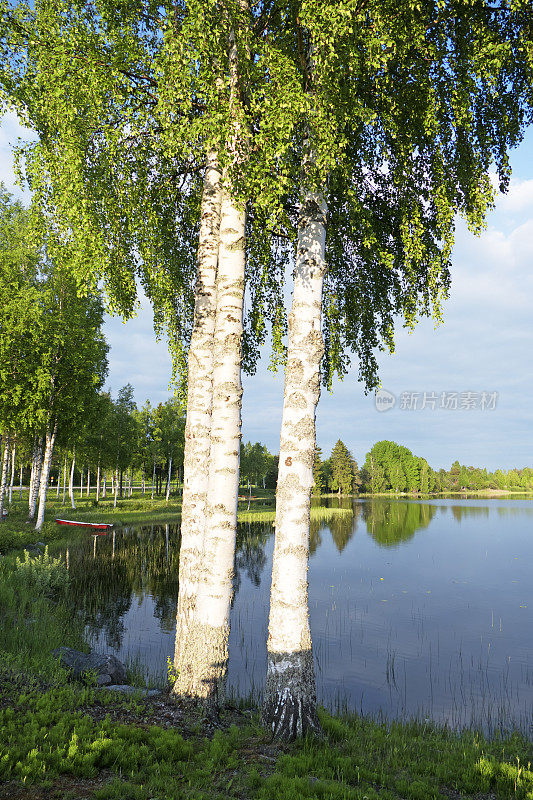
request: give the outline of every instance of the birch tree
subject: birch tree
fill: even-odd
[[[440,317],[440,303],[447,292],[455,213],[463,212],[474,229],[478,228],[492,199],[488,170],[494,157],[503,187],[508,179],[507,148],[519,140],[531,96],[528,86],[531,73],[526,44],[528,20],[520,3],[496,11],[487,4],[405,3],[390,5],[385,2],[347,5],[330,2],[298,2],[293,5],[294,40],[308,101],[308,120],[303,134],[301,194],[292,310],[290,315],[277,496],[276,528],[268,644],[268,667],[262,718],[277,737],[289,739],[317,728],[314,673],[307,605],[307,571],[310,497],[315,439],[315,411],[319,396],[321,362],[328,385],[335,370],[342,374],[347,365],[346,349],[352,348],[360,359],[360,373],[368,389],[377,384],[376,346],[393,348],[393,317],[400,313],[411,327],[420,313]]]
[[[186,477],[193,460],[216,492],[223,482],[224,505],[211,502],[206,512],[218,527],[232,520],[225,553],[231,563],[235,530],[240,414],[240,374],[244,275],[245,203],[261,188],[247,232],[253,242],[251,264],[262,268],[250,285],[265,312],[251,315],[244,361],[250,367],[265,333],[264,318],[281,319],[279,281],[282,270],[265,271],[271,237],[259,223],[270,220],[270,202],[284,193],[284,181],[278,180],[279,166],[288,153],[286,130],[274,104],[285,85],[284,59],[259,60],[250,50],[249,10],[242,4],[208,2],[154,6],[146,2],[130,7],[126,23],[111,4],[85,5],[63,2],[53,7],[38,2],[33,10],[22,4],[4,12],[5,37],[21,56],[10,60],[3,83],[11,103],[38,132],[47,134],[24,155],[37,200],[56,221],[78,261],[70,266],[82,279],[103,280],[112,307],[128,315],[134,305],[136,273],[153,303],[158,331],[168,330],[177,370],[183,362],[183,343],[189,344],[191,325],[190,302],[202,172],[207,196],[218,181],[215,170],[220,170],[221,243],[217,246],[217,191],[214,187],[212,208],[203,215],[205,234],[215,239],[215,246],[201,242],[199,269],[205,252],[216,251],[217,279],[224,289],[217,295],[215,320],[202,313],[215,298],[208,288],[210,277],[199,273],[195,324],[213,324],[213,342],[218,341],[218,374],[224,381],[232,371],[232,415],[226,414],[225,387],[215,387],[211,425],[218,433],[209,439],[209,456],[216,468],[186,453],[184,512],[182,528],[182,585],[187,608],[187,577],[196,573],[186,560],[198,550],[199,532],[192,529],[189,547],[189,523],[202,505],[203,488],[191,501],[198,507],[187,513],[192,482]],[[252,128],[255,142],[243,147],[239,139],[246,115],[260,117],[252,107],[247,86],[261,73],[267,76],[262,91],[261,127]],[[64,114],[64,97],[83,110],[83,125],[78,124],[79,115]],[[256,164],[252,174],[243,167],[253,152]],[[198,360],[193,339],[188,359],[196,367]],[[211,334],[198,333],[204,350]],[[52,87],[62,85],[61,99]],[[261,32],[265,22],[257,12]],[[178,624],[179,632],[190,614]]]
[[[38,492],[39,506],[35,528],[39,530],[43,524],[53,454],[58,428],[62,427],[64,431],[75,431],[82,421],[88,423],[100,389],[107,374],[107,345],[101,331],[103,320],[103,307],[98,297],[91,295],[82,298],[78,297],[76,284],[69,275],[52,265],[47,265],[47,272],[41,286],[42,303],[45,309],[40,353],[41,369],[41,402],[45,433],[45,448]]]

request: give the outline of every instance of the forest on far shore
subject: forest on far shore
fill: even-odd
[[[433,470],[425,458],[414,455],[408,448],[388,440],[377,442],[366,456],[363,466],[359,468],[356,461],[344,443],[338,439],[329,458],[323,460],[321,448],[315,449],[313,494],[336,492],[344,494],[359,493],[436,493],[443,492],[493,490],[520,491],[533,491],[533,468],[489,471],[485,468],[461,465],[457,459],[448,470]]]

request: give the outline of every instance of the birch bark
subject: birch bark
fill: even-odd
[[[173,690],[177,695],[193,695],[195,688],[192,679],[195,647],[194,632],[188,631],[195,612],[199,570],[202,557],[206,515],[211,433],[213,348],[216,313],[216,285],[220,232],[220,217],[222,193],[220,172],[216,153],[209,153],[204,179],[197,263],[194,322],[188,361],[188,392],[185,437],[179,581],[174,664],[178,674]]]
[[[90,466],[88,469],[87,476],[86,494],[86,498],[90,496],[90,481],[91,475]]]
[[[105,499],[106,499],[107,479],[107,469],[104,469],[103,489],[102,495],[104,500]]]
[[[245,255],[245,212],[235,204],[228,192],[224,190],[221,211],[220,240],[217,283],[217,300],[213,355],[213,403],[211,419],[211,442],[206,522],[202,563],[197,592],[197,604],[194,621],[190,622],[188,634],[188,663],[179,665],[187,668],[188,692],[216,707],[223,696],[228,656],[229,617],[234,563],[241,427],[241,351]]]
[[[35,516],[37,499],[40,482],[43,454],[43,438],[39,437],[34,448],[34,463],[32,469],[33,475],[33,479],[30,483],[29,506],[29,512],[28,516],[29,520],[33,520]]]
[[[46,433],[46,440],[44,457],[39,490],[39,506],[35,530],[41,530],[44,520],[46,500],[51,468],[53,452],[57,431],[57,421],[52,429],[48,427]]]
[[[74,481],[75,459],[75,451],[74,449],[71,465],[70,475],[69,482],[69,495],[71,502],[71,508],[76,509],[74,498]]]
[[[66,455],[64,460],[63,477],[63,488],[62,501],[62,505],[65,505],[66,494],[67,478],[67,457]]]
[[[325,243],[326,203],[321,193],[305,192],[300,209],[293,301],[289,321],[289,334],[283,411],[280,442],[279,471],[276,495],[276,524],[268,640],[268,664],[262,716],[264,723],[270,727],[275,737],[288,740],[319,728],[316,712],[316,695],[314,669],[308,611],[308,585],[307,580],[311,490],[313,482],[312,472],[315,448],[315,412],[320,394],[320,365],[324,350],[321,328],[322,289],[325,270]]]
[[[97,504],[99,502],[100,494],[100,488],[101,472],[100,463],[98,462],[97,470],[96,487],[96,500]]]
[[[15,468],[16,446],[17,445],[13,444],[11,455],[10,483],[9,486],[9,504],[12,504],[12,499],[14,482]]]
[[[2,460],[2,468],[0,482],[0,522],[4,522],[4,503],[6,490],[9,462],[10,440],[10,436],[6,434],[4,442],[4,450]]]
[[[166,503],[168,503],[170,491],[171,481],[172,456],[170,456],[169,461],[168,476],[166,494]]]
[[[228,169],[220,180],[217,169],[207,172],[204,187],[206,239],[200,242],[198,265],[199,286],[204,295],[197,294],[197,301],[203,300],[205,325],[198,325],[198,355],[202,356],[202,370],[195,400],[199,408],[196,450],[193,446],[194,431],[187,423],[184,469],[183,508],[189,501],[186,554],[183,564],[180,556],[180,598],[178,602],[177,641],[175,664],[178,674],[173,692],[201,699],[209,706],[216,706],[223,691],[227,668],[230,603],[234,562],[239,467],[242,389],[240,372],[245,265],[245,210],[234,201]],[[229,105],[233,128],[228,148],[238,160],[243,139],[243,127],[239,111],[238,51],[235,30],[231,29],[228,36]],[[221,211],[217,261],[217,202]],[[248,0],[239,0],[240,9],[246,13]],[[195,365],[189,356],[189,376]],[[216,185],[211,190],[210,181],[216,177]],[[212,282],[206,293],[206,277]]]

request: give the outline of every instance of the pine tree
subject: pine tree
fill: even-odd
[[[339,438],[333,449],[330,457],[332,472],[332,488],[340,494],[350,494],[352,490],[352,485],[354,476],[353,461],[349,451]]]
[[[321,459],[322,453],[321,448],[317,446],[315,450],[315,453],[313,465],[313,484],[312,493],[315,495],[319,495],[323,493],[325,485],[323,470],[323,464]]]

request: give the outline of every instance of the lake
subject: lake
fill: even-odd
[[[528,500],[474,499],[401,500],[355,499],[347,514],[337,514],[324,523],[312,522],[309,571],[309,602],[319,702],[332,709],[354,710],[388,719],[414,717],[446,723],[453,727],[474,726],[490,731],[515,727],[531,733],[533,694],[533,643],[531,569],[533,561],[533,502]],[[152,681],[164,683],[168,659],[173,657],[179,545],[177,525],[156,525],[118,529],[114,535],[88,536],[68,548],[74,602],[86,621],[88,635],[95,649],[116,654],[122,660],[132,662]],[[239,697],[259,697],[266,668],[266,639],[274,528],[269,524],[239,524],[232,610],[228,683],[230,692]]]

